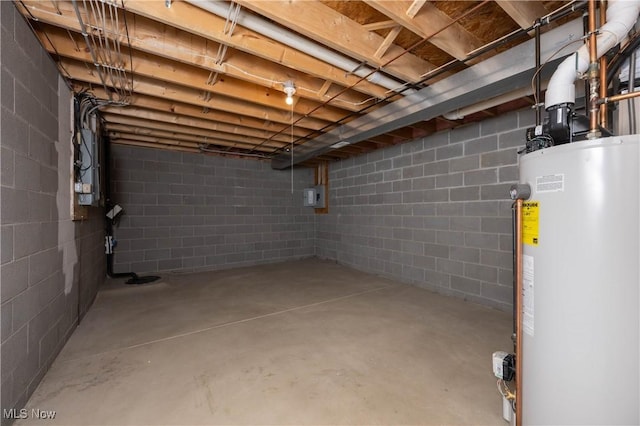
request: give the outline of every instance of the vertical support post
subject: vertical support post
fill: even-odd
[[[329,210],[329,173],[328,175],[329,162],[324,161],[316,165],[315,172],[315,184],[324,186],[325,200],[325,206],[322,208],[318,208],[314,209],[316,214],[328,214]]]

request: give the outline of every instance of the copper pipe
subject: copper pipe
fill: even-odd
[[[607,82],[608,60],[604,54],[600,59],[600,85],[599,98],[606,98],[608,87]],[[599,112],[600,124],[605,130],[608,126],[608,108],[606,102],[600,105]],[[600,26],[602,27],[606,22],[606,16],[607,0],[600,0],[600,6],[599,10],[600,14]]]
[[[589,0],[588,6],[589,46],[589,57],[590,63],[595,63],[597,59],[596,28],[596,5],[595,0]]]
[[[523,399],[522,386],[523,382],[522,377],[522,324],[523,292],[522,257],[522,216],[523,200],[519,198],[515,201],[516,205],[515,220],[515,230],[516,234],[515,245],[516,290],[516,354],[515,359],[516,399],[516,419],[515,426],[522,426],[522,406]]]
[[[640,92],[630,92],[628,93],[620,94],[603,98],[599,100],[599,103],[602,104],[616,102],[633,98],[640,96]]]
[[[590,62],[588,74],[589,80],[589,109],[590,129],[588,138],[594,138],[599,136],[598,127],[598,119],[599,107],[597,103],[598,99],[598,79],[599,75],[598,68],[596,32],[596,4],[595,0],[589,0],[588,7],[588,12],[589,50],[589,62]]]
[[[537,100],[541,98],[541,73],[536,71],[535,78],[535,90],[534,95],[537,103],[535,106],[536,116],[536,126],[539,126],[542,122],[542,104],[537,101]],[[541,66],[540,50],[541,48],[541,22],[538,18],[535,23],[535,64],[536,70],[540,70]]]

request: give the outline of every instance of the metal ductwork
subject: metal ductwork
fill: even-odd
[[[531,78],[535,72],[535,62],[532,53],[535,48],[535,40],[530,40],[420,90],[414,95],[404,97],[317,137],[296,148],[292,156],[288,153],[277,156],[272,161],[272,167],[276,169],[284,169],[332,150],[332,146],[342,141],[354,144],[424,120],[428,120],[449,112],[516,90],[531,86]],[[541,38],[541,55],[546,58],[556,53],[558,59],[549,61],[540,73],[543,80],[549,78],[554,68],[564,57],[572,52],[570,47],[557,52],[558,48],[582,36],[583,30],[582,20],[577,19],[545,33]]]
[[[498,96],[487,99],[487,100],[443,114],[443,118],[450,120],[458,120],[463,119],[467,116],[490,108],[495,107],[520,98],[531,95],[533,91],[532,87],[529,86]],[[546,81],[540,88],[544,90],[546,87]]]

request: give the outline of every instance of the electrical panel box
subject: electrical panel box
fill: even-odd
[[[318,185],[312,188],[304,188],[304,194],[303,205],[306,207],[322,208],[326,207],[326,203],[325,199],[326,195],[325,186],[323,185]]]
[[[78,175],[78,180],[74,186],[75,191],[78,195],[78,204],[83,205],[90,205],[97,206],[100,199],[100,181],[99,158],[99,152],[96,135],[89,129],[82,129],[80,142],[80,167]]]

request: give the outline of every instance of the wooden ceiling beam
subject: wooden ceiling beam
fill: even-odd
[[[126,133],[110,132],[109,136],[111,141],[114,142],[122,139],[142,142],[159,144],[166,145],[179,146],[192,148],[199,149],[200,144],[192,142],[182,141],[170,138],[164,138],[148,136],[132,133]]]
[[[347,73],[343,70],[290,47],[242,27],[238,26],[230,36],[225,32],[226,20],[185,2],[173,2],[171,9],[159,7],[158,3],[145,0],[124,0],[125,9],[153,20],[222,44],[258,57],[287,67],[296,72],[305,73],[324,80],[328,79],[345,87],[350,87],[355,85],[355,89],[376,97],[383,98],[386,89],[366,81],[362,81],[356,76]]]
[[[186,142],[191,142],[201,144],[212,144],[229,147],[239,147],[245,149],[252,149],[256,147],[255,143],[231,140],[220,137],[206,135],[198,136],[186,134],[179,131],[168,131],[155,127],[149,127],[149,125],[131,125],[114,122],[107,122],[105,126],[108,133],[129,133],[144,136],[149,136],[173,139]],[[274,144],[264,145],[255,149],[259,151],[270,152],[276,149],[280,149],[288,144],[280,143],[274,146]]]
[[[168,113],[136,107],[126,107],[106,106],[99,109],[105,114],[113,114],[130,117],[137,117],[145,120],[160,121],[177,125],[213,131],[219,131],[228,135],[236,135],[236,140],[254,140],[257,138],[263,141],[270,140],[274,140],[277,142],[290,143],[290,135],[281,138],[280,135],[274,138],[273,133],[261,133],[254,129],[240,127],[204,119],[200,119],[173,113]]]
[[[458,23],[453,23],[452,19],[430,3],[424,3],[417,14],[413,18],[406,13],[411,7],[413,2],[409,0],[394,1],[380,0],[363,0],[369,5],[419,36],[423,38],[430,37],[428,42],[436,46],[459,60],[466,58],[468,52],[482,46],[482,42]],[[450,26],[432,37],[436,31],[449,25]]]
[[[367,139],[367,140],[380,145],[385,146],[395,145],[399,142],[394,138],[390,136],[386,135],[380,135]]]
[[[169,69],[163,73],[159,68],[154,78],[152,64],[143,64],[141,59],[138,65],[134,65],[133,87],[134,91],[153,96],[175,96],[177,100],[208,108],[219,109],[253,117],[268,118],[281,123],[291,123],[291,112],[281,108],[275,108],[266,103],[260,104],[256,102],[256,96],[249,96],[251,89],[236,91],[235,96],[228,96],[222,83],[210,87],[204,82],[198,85],[201,89],[195,88],[193,83],[187,85],[182,80],[192,81],[187,73],[177,73],[174,77]],[[294,107],[294,119],[302,118],[300,126],[310,125],[316,130],[331,122],[339,121],[348,113],[328,106],[313,112],[313,117],[309,116],[316,105],[300,99]],[[61,57],[59,61],[65,69],[74,79],[87,81],[95,83],[101,81],[91,62],[79,62],[78,60]],[[248,95],[244,99],[239,95],[244,92]],[[204,96],[207,91],[210,95],[210,100]],[[282,98],[282,105],[287,106]],[[229,91],[234,90],[229,87]]]
[[[541,17],[547,15],[548,12],[542,2],[536,1],[524,1],[520,0],[516,1],[512,0],[496,0],[496,2],[518,25],[522,28],[528,28],[535,23],[536,20]]]
[[[425,137],[430,135],[435,132],[434,131],[433,129],[426,129],[428,128],[415,127],[411,126],[407,128],[409,128],[411,132],[414,139],[417,138]]]
[[[364,152],[364,148],[356,145],[347,145],[349,146],[342,147],[328,152],[328,154],[331,154],[335,152],[341,152],[346,153],[350,155],[359,155],[363,153]]]
[[[355,146],[364,148],[365,149],[368,151],[373,150],[375,150],[379,148],[379,145],[373,142],[369,141],[361,141],[363,142],[358,142]]]
[[[399,24],[393,20],[384,20],[386,21],[372,22],[374,23],[364,24],[362,26],[363,28],[368,31],[375,31],[385,29],[393,28],[397,26]]]
[[[268,121],[272,121],[286,125],[291,123],[291,115],[286,112],[257,106],[238,100],[221,96],[214,96],[208,101],[203,98],[202,92],[192,89],[139,76],[135,76],[134,81],[134,92],[149,96],[162,97],[173,102],[178,102],[212,110],[218,110]],[[62,58],[59,63],[73,75],[75,80],[101,86],[102,84],[94,69],[88,64]],[[331,122],[331,120],[323,121],[315,118],[303,117],[295,113],[293,120],[301,119],[296,126],[317,130],[321,129]]]
[[[279,89],[269,88],[240,80],[230,76],[225,76],[223,70],[231,67],[219,66],[213,71],[181,63],[134,49],[122,48],[123,68],[130,69],[132,60],[135,74],[157,79],[197,89],[248,101],[256,104],[283,110],[290,110],[285,103],[285,94]],[[76,33],[71,34],[59,28],[46,25],[37,30],[40,39],[49,43],[44,43],[50,53],[86,62],[92,63],[93,59],[90,52],[85,49],[78,50],[77,46],[85,46],[84,40],[80,34]],[[300,85],[296,93],[298,100],[295,105],[295,111],[304,114],[325,102],[325,98],[316,90],[307,89]],[[363,95],[352,92],[346,97],[337,98],[331,101],[329,109],[336,108],[336,117],[347,115],[346,111],[355,112],[363,107],[359,105],[368,99]],[[223,76],[219,78],[212,84],[208,84],[215,72],[220,72]]]
[[[132,13],[126,13],[121,21],[126,17],[128,24],[129,40],[133,47],[142,51],[211,70],[221,69],[227,75],[267,87],[280,88],[281,82],[291,79],[296,81],[302,87],[307,87],[312,91],[321,86],[326,79],[344,87],[349,87],[358,82],[358,78],[345,73],[340,69],[298,52],[294,54],[282,54],[291,50],[285,46],[281,46],[281,52],[275,52],[270,56],[256,57],[255,50],[268,41],[251,39],[250,33],[245,35],[250,39],[241,41],[246,45],[240,46],[225,40],[234,51],[229,52],[222,65],[215,62],[221,38],[215,36],[223,33],[214,31],[207,32],[201,27],[202,33],[193,33],[183,28],[175,28],[170,19],[162,22]],[[69,2],[59,2],[60,14],[43,1],[26,0],[16,4],[25,16],[37,19],[37,23],[46,23],[77,32],[81,31],[75,12]],[[354,90],[381,99],[385,97],[386,89],[364,80],[356,85]],[[218,23],[219,19],[212,19],[214,26],[224,25],[224,18]],[[151,13],[150,8],[144,8],[144,12]],[[159,9],[155,2],[152,7]],[[270,46],[275,42],[268,40]],[[352,101],[345,95],[347,101]],[[181,10],[182,5],[176,7]]]
[[[384,41],[383,37],[366,29],[361,25],[320,2],[276,0],[266,2],[261,0],[237,0],[238,3],[282,25],[334,49],[348,56],[377,67],[384,65],[384,71],[405,81],[418,82],[423,74],[435,68],[434,65],[410,53],[399,56],[405,50],[393,44],[382,58],[376,58],[375,53]],[[385,65],[388,59],[400,56],[389,64]]]
[[[242,117],[222,111],[212,110],[207,111],[195,106],[175,102],[155,97],[135,94],[127,99],[128,105],[124,107],[111,107],[118,111],[134,111],[138,114],[151,109],[154,113],[154,118],[148,118],[169,123],[173,123],[236,134],[241,134],[259,138],[267,138],[276,133],[280,133],[273,139],[283,141],[290,140],[291,131],[290,126],[249,117]],[[74,83],[74,90],[78,92],[86,90],[100,99],[104,99],[108,97],[101,87],[92,87],[84,83]],[[306,129],[294,126],[293,132],[296,138],[303,137],[310,132]]]
[[[167,143],[155,143],[143,142],[135,140],[123,139],[116,140],[112,140],[111,143],[123,145],[151,148],[168,150],[181,152],[200,153],[202,152],[197,148],[183,146]]]
[[[323,84],[323,85],[318,92],[321,96],[323,96],[327,93],[330,88],[332,84],[332,82],[328,80]]]
[[[184,148],[191,151],[188,152],[201,152],[200,148],[200,144],[196,143],[179,141],[170,138],[147,136],[129,133],[111,133],[110,137],[111,143],[122,143],[122,141],[138,143],[149,144],[148,146],[175,147]],[[230,155],[242,155],[242,154],[253,150],[240,148],[242,150],[237,152],[229,150],[236,147],[229,146],[225,149],[224,147],[219,150],[224,151]],[[270,154],[264,154],[266,158]],[[255,153],[259,155],[263,153]],[[218,153],[223,155],[223,152]]]
[[[315,157],[317,159],[321,161],[331,162],[348,158],[354,156],[343,152],[341,153],[337,151],[339,150],[335,150],[328,153]]]
[[[414,0],[411,4],[407,9],[406,14],[409,18],[414,18],[422,8],[428,0]]]
[[[218,138],[232,142],[247,142],[255,145],[262,143],[266,147],[279,148],[290,144],[290,141],[286,141],[270,140],[269,142],[263,143],[266,138],[251,137],[245,134],[229,133],[221,131],[215,131],[207,129],[177,124],[171,124],[164,121],[141,118],[134,114],[130,115],[107,113],[102,112],[102,116],[109,126],[113,125],[123,125],[135,128],[158,130],[168,132],[179,133],[205,139]]]
[[[181,146],[186,146],[195,148],[206,147],[223,150],[227,149],[240,149],[244,151],[252,151],[255,147],[249,144],[234,144],[219,140],[213,140],[206,142],[189,140],[182,137],[172,136],[163,132],[155,131],[145,134],[139,130],[135,132],[124,130],[120,131],[116,130],[108,130],[108,135],[111,140],[127,139],[148,142],[168,144],[172,143]],[[267,155],[276,150],[274,149],[259,152]]]
[[[401,31],[403,26],[397,25],[391,29],[384,39],[383,42],[373,55],[377,58],[382,58],[393,43]]]

